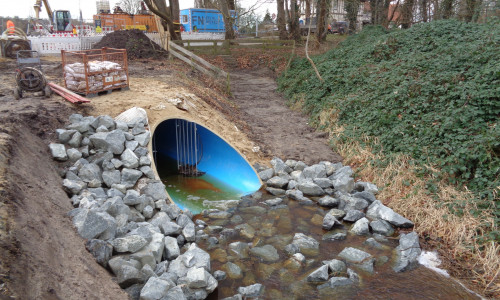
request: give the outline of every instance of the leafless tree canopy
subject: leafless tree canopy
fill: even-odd
[[[138,14],[141,9],[141,1],[139,0],[121,0],[119,3],[120,8],[125,12],[131,14]]]

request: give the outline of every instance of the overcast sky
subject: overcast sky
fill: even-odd
[[[96,12],[96,0],[48,0],[52,10],[69,10],[71,14],[72,18],[78,18],[80,9],[81,9],[84,19],[92,19],[92,17]],[[30,17],[34,17],[35,13],[34,14],[33,4],[37,1],[33,0],[0,0],[1,3],[0,8],[0,16],[16,16],[24,18]],[[263,3],[256,12],[261,15],[264,15],[267,8],[272,13],[276,11],[276,4]],[[180,9],[190,8],[194,6],[194,0],[179,0]],[[240,2],[243,7],[247,8],[259,1],[251,0],[242,0]],[[109,1],[111,9],[118,3],[121,1],[117,0],[111,0]],[[43,7],[41,14],[41,18],[47,18],[47,13]],[[268,0],[258,0],[261,2],[273,2]]]

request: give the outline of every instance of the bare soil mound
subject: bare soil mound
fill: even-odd
[[[127,49],[127,55],[130,60],[134,59],[155,58],[155,59],[159,58],[166,57],[167,53],[164,49],[150,39],[141,31],[137,29],[130,30],[116,31],[106,35],[97,43],[92,48],[97,49],[104,47],[123,49]]]

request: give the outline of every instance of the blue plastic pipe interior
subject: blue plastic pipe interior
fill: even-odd
[[[159,175],[166,186],[170,198],[182,209],[189,209],[194,213],[198,213],[207,208],[207,201],[230,200],[235,200],[242,196],[257,191],[261,186],[261,181],[252,166],[231,146],[217,135],[208,129],[196,123],[181,119],[168,119],[159,124],[155,130],[153,137],[153,150],[156,167]],[[179,174],[179,165],[183,171],[196,169],[197,174],[185,175]]]

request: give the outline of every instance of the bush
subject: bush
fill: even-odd
[[[361,136],[376,137],[379,143],[369,145],[387,154],[398,153],[409,154],[420,168],[422,174],[431,172],[427,165],[439,170],[433,174],[458,186],[465,186],[476,193],[479,205],[496,203],[497,219],[500,206],[497,193],[500,182],[500,126],[498,122],[500,114],[500,23],[498,19],[486,24],[463,23],[455,20],[446,20],[416,25],[409,29],[390,32],[380,27],[365,28],[360,34],[350,37],[337,48],[313,58],[325,82],[318,81],[309,63],[304,59],[295,60],[287,73],[278,79],[279,87],[292,102],[302,100],[304,108],[318,124],[319,114],[323,111],[333,109],[339,123],[345,128],[340,139],[364,141]]]

